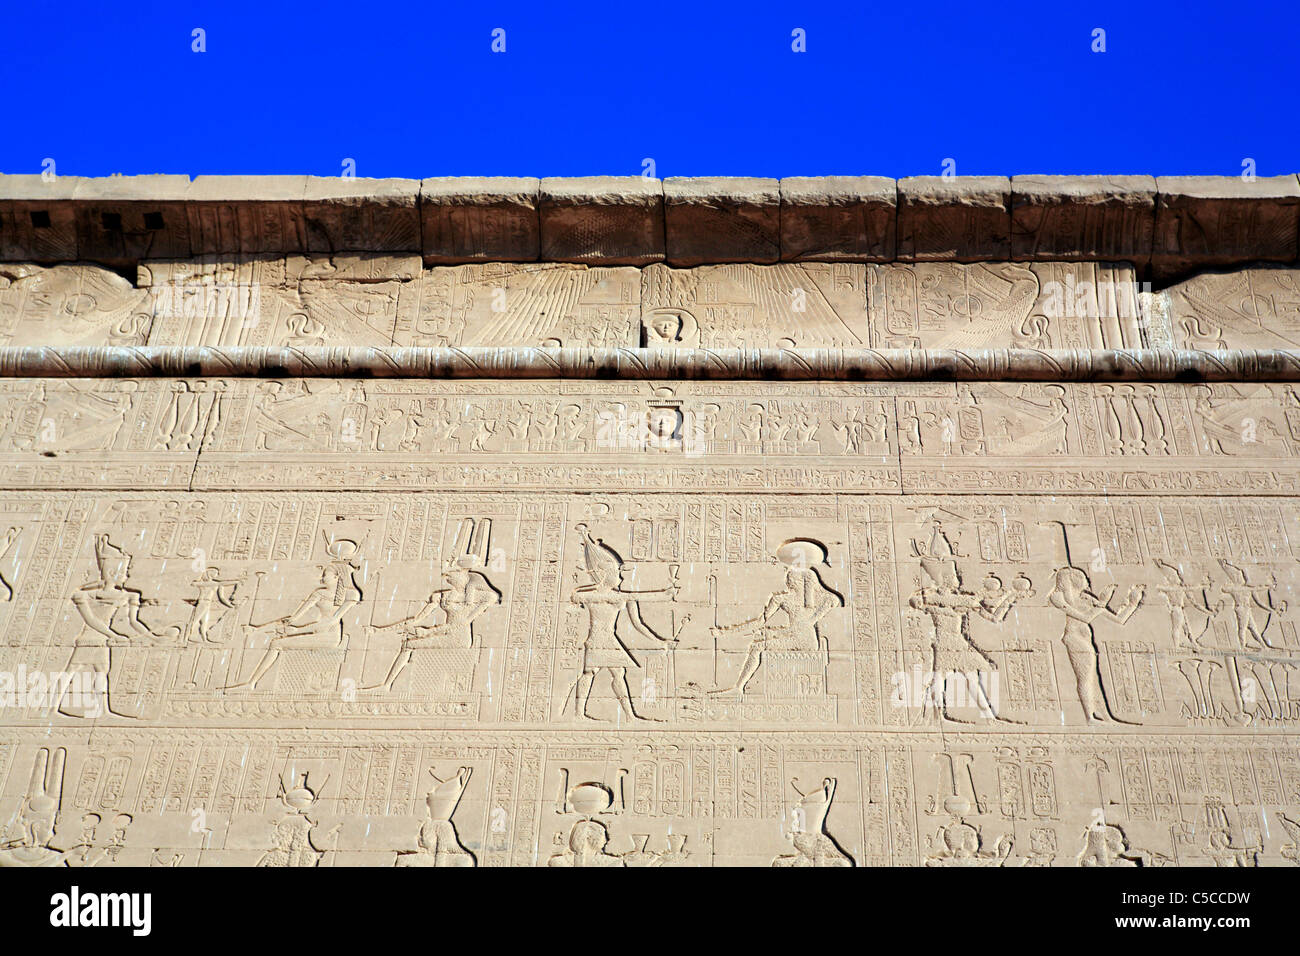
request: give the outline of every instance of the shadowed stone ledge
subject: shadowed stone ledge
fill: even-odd
[[[995,349],[963,351],[943,349],[691,349],[675,350],[599,348],[435,348],[313,347],[299,348],[142,346],[138,347],[32,347],[0,349],[0,377],[94,378],[113,377],[314,377],[534,379],[892,381],[1007,381],[1300,382],[1300,350],[1281,350],[1067,349],[1059,350]]]
[[[601,265],[809,262],[1125,261],[1164,284],[1204,269],[1296,261],[1300,244],[1300,180],[1293,174],[1272,177],[986,176],[886,178],[863,176],[793,177],[780,180],[738,177],[652,179],[638,176],[553,178],[447,177],[419,180],[292,176],[209,176],[157,175],[92,178],[0,174],[0,260],[51,263],[81,259],[124,269],[143,259],[222,254],[388,253],[421,254],[427,263],[551,260]]]

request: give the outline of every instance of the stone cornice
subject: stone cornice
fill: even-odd
[[[694,265],[719,262],[828,261],[837,262],[1131,260],[1144,274],[1165,282],[1200,269],[1229,267],[1251,262],[1295,262],[1300,228],[1300,182],[1295,175],[1256,178],[1116,176],[914,177],[897,180],[879,177],[646,179],[642,177],[369,179],[296,176],[152,176],[95,178],[0,175],[0,261],[92,261],[121,266],[147,259],[250,253],[419,252],[429,264],[500,261],[558,261],[605,265]]]
[[[676,350],[592,348],[402,348],[334,347],[284,348],[238,347],[121,346],[0,348],[0,377],[64,378],[213,377],[537,379],[676,380],[897,381],[1300,382],[1300,350],[1041,350],[1019,349],[957,350],[851,349],[711,349]]]

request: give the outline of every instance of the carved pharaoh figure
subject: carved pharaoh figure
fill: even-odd
[[[1252,640],[1258,649],[1275,647],[1266,637],[1266,633],[1274,615],[1287,611],[1287,603],[1283,601],[1275,603],[1272,591],[1277,582],[1271,574],[1263,585],[1250,584],[1245,570],[1222,558],[1219,562],[1229,580],[1219,587],[1224,597],[1223,604],[1232,610],[1235,623],[1236,637],[1242,649],[1250,649]],[[1262,623],[1256,619],[1256,608],[1267,612]]]
[[[1208,575],[1201,585],[1187,585],[1180,569],[1157,558],[1154,562],[1164,573],[1166,584],[1157,586],[1157,591],[1164,599],[1169,608],[1175,647],[1183,649],[1196,649],[1218,610],[1223,604],[1211,608],[1207,596],[1207,590],[1210,584]],[[1194,634],[1188,612],[1193,612],[1206,615],[1200,627]]]
[[[945,719],[956,721],[949,708],[948,682],[951,677],[964,681],[980,711],[994,719],[1007,720],[996,709],[983,676],[997,670],[997,664],[988,653],[976,645],[970,633],[970,617],[977,615],[992,623],[1001,624],[1015,603],[1035,595],[1031,582],[1021,574],[1010,589],[1003,588],[999,580],[990,574],[980,593],[965,588],[951,542],[936,520],[928,546],[914,545],[924,572],[930,583],[909,598],[909,606],[928,615],[933,625],[931,666],[926,697],[940,702],[940,712]]]
[[[587,707],[596,677],[603,672],[608,674],[622,713],[629,719],[644,719],[634,709],[626,675],[627,667],[638,667],[639,663],[619,635],[619,628],[624,622],[641,636],[673,646],[676,642],[672,637],[663,637],[645,623],[640,610],[640,602],[666,602],[675,600],[678,590],[675,580],[668,588],[636,591],[625,589],[624,580],[628,570],[619,554],[603,542],[593,538],[584,523],[576,528],[583,537],[583,558],[586,572],[592,581],[573,590],[570,600],[586,609],[589,617],[588,633],[582,645],[583,651],[580,673],[576,681],[576,710],[579,715],[589,717]]]
[[[67,668],[69,673],[82,676],[67,686],[58,711],[69,717],[99,717],[110,713],[109,683],[113,646],[178,644],[180,640],[179,628],[172,626],[157,633],[140,619],[141,608],[146,602],[139,590],[129,586],[131,555],[112,544],[107,534],[101,534],[95,540],[95,555],[99,578],[76,591],[71,598],[83,624],[75,639]]]

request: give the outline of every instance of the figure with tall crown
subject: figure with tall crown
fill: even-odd
[[[620,555],[603,541],[593,538],[586,524],[578,524],[577,529],[583,537],[583,558],[585,570],[591,581],[574,589],[569,600],[586,608],[589,616],[588,633],[582,644],[583,653],[580,673],[576,681],[576,712],[590,718],[587,707],[596,677],[603,672],[608,674],[623,715],[629,719],[650,719],[638,715],[633,705],[626,674],[627,668],[641,666],[619,635],[619,626],[624,623],[641,636],[675,646],[674,638],[661,636],[643,621],[640,608],[641,602],[669,602],[675,600],[679,589],[675,578],[667,588],[635,591],[623,587],[628,570]]]
[[[1133,723],[1117,718],[1111,711],[1101,683],[1099,652],[1096,642],[1093,621],[1103,617],[1123,627],[1140,607],[1145,594],[1145,585],[1139,584],[1130,588],[1123,604],[1113,611],[1109,606],[1117,585],[1111,585],[1100,595],[1093,593],[1087,572],[1073,565],[1070,554],[1068,535],[1064,522],[1051,522],[1059,526],[1065,566],[1055,570],[1052,588],[1047,595],[1049,603],[1063,612],[1065,621],[1062,639],[1075,676],[1078,695],[1088,723],[1111,720],[1121,723]]]
[[[791,780],[791,786],[800,799],[794,811],[794,819],[788,835],[796,853],[778,856],[772,863],[773,868],[790,868],[853,867],[855,863],[852,857],[842,849],[826,829],[826,821],[837,786],[836,778],[826,777],[821,787],[806,794],[798,789],[797,780]]]
[[[926,698],[937,701],[943,718],[962,723],[949,710],[948,682],[950,678],[963,679],[980,712],[997,720],[1009,720],[998,713],[984,680],[984,675],[996,671],[997,665],[989,653],[976,645],[970,632],[971,616],[975,615],[999,625],[1017,602],[1033,596],[1031,582],[1022,575],[1007,590],[993,574],[987,577],[980,593],[966,588],[956,560],[957,554],[939,521],[934,520],[929,544],[924,547],[914,541],[913,548],[928,582],[909,598],[909,607],[930,616],[933,626],[932,653]]]
[[[736,680],[730,687],[712,690],[711,694],[739,698],[760,667],[766,651],[827,651],[828,644],[820,629],[820,622],[831,611],[846,605],[843,596],[823,582],[815,566],[826,561],[826,549],[821,543],[810,539],[794,539],[783,544],[776,551],[777,561],[786,567],[783,587],[771,594],[762,611],[757,617],[732,625],[715,626],[711,630],[711,636],[748,639],[746,656]]]
[[[399,867],[475,867],[477,858],[461,844],[451,818],[466,788],[472,772],[470,767],[462,767],[446,780],[440,780],[430,771],[438,785],[425,798],[430,817],[421,825],[418,841],[419,850],[411,851],[399,851],[395,865]]]
[[[66,748],[42,748],[36,752],[27,791],[19,813],[20,835],[18,839],[0,846],[0,868],[13,867],[47,867],[64,865],[66,855],[50,846],[60,819],[66,759]]]
[[[67,669],[74,677],[60,703],[59,712],[67,716],[91,718],[108,715],[110,705],[108,686],[112,646],[151,645],[179,643],[179,628],[170,627],[157,634],[139,618],[141,609],[146,602],[140,590],[129,586],[131,555],[114,545],[107,534],[100,534],[95,541],[95,556],[99,577],[72,594],[71,598],[84,624],[76,638]]]

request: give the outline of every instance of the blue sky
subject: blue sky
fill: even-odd
[[[949,158],[958,174],[1070,173],[1239,174],[1248,157],[1263,176],[1300,170],[1297,82],[1300,2],[1203,3],[709,3],[705,2],[503,3],[55,3],[25,1],[6,5],[0,37],[0,83],[9,109],[0,139],[0,172],[38,172],[48,156],[62,175],[306,173],[337,176],[350,158],[358,176],[640,174],[648,157],[658,175],[938,174]],[[191,51],[195,28],[206,30],[206,53]],[[806,53],[791,50],[794,29],[806,31]],[[495,28],[505,29],[505,53],[490,50]],[[1097,28],[1105,30],[1105,53],[1090,50]]]

